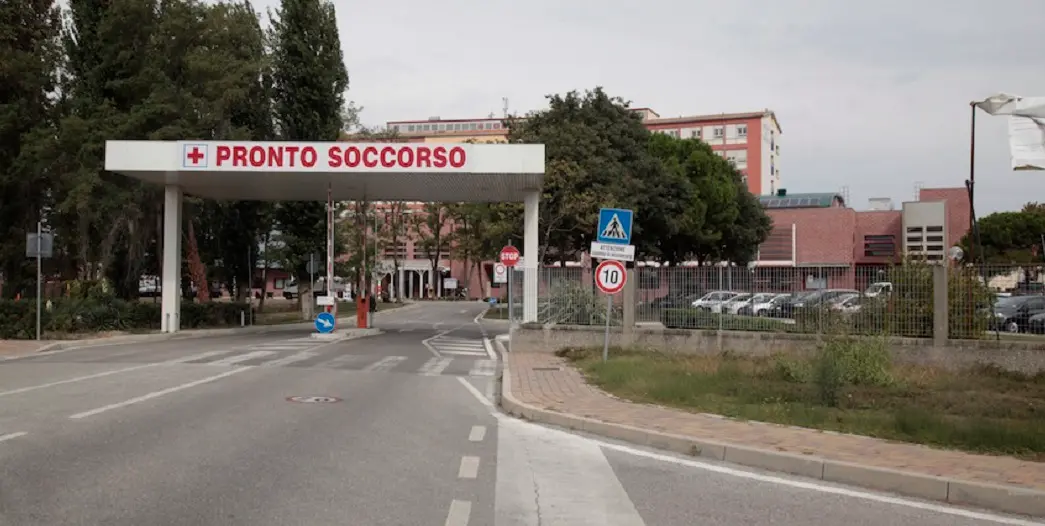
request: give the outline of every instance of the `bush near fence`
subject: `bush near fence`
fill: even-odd
[[[48,301],[41,313],[41,325],[43,333],[58,333],[69,334],[114,331],[143,331],[160,329],[161,315],[161,305],[157,303],[122,300],[114,297],[109,287],[103,282],[71,282],[65,287],[67,296]],[[250,304],[225,302],[197,303],[184,302],[181,306],[180,323],[183,328],[239,326],[241,313],[250,311]],[[0,300],[0,339],[26,339],[35,338],[36,328],[36,301],[31,298],[18,300]]]
[[[661,323],[667,328],[692,329],[752,331],[773,332],[795,332],[795,325],[777,319],[712,313],[701,309],[686,308],[688,309],[665,309],[661,314]]]

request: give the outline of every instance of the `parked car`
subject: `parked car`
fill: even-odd
[[[1037,295],[1013,296],[998,299],[994,306],[994,315],[989,325],[989,329],[1014,333],[1027,332],[1030,324],[1030,319],[1037,315],[1045,313],[1045,296]]]
[[[887,296],[891,294],[893,290],[893,284],[890,282],[877,282],[872,284],[864,291],[864,295],[868,297],[875,297],[880,295]]]
[[[691,307],[711,312],[721,312],[721,304],[738,295],[739,293],[731,291],[714,291],[706,294],[692,303]]]
[[[754,295],[750,293],[740,293],[724,302],[720,305],[719,312],[726,314],[737,314],[737,311],[745,305]]]
[[[754,315],[754,305],[760,305],[765,304],[777,296],[777,293],[766,293],[755,293],[738,301],[736,297],[730,302],[731,312],[735,314],[744,315]]]

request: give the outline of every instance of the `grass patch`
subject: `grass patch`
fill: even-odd
[[[983,453],[1010,455],[1045,462],[1045,372],[1031,377],[985,366],[959,372],[890,363],[888,350],[882,340],[830,339],[816,356],[806,358],[787,355],[753,358],[727,353],[716,356],[688,356],[615,348],[606,364],[601,361],[601,349],[568,349],[558,352],[579,367],[594,385],[625,399],[738,418],[844,432]]]
[[[486,310],[483,318],[491,320],[508,320],[509,309],[506,307],[500,308],[494,307]]]

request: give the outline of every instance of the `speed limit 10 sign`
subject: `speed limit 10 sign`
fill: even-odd
[[[619,261],[613,260],[604,260],[596,267],[595,274],[595,281],[596,285],[603,293],[610,294],[615,294],[621,291],[624,287],[627,280],[627,273],[624,264]]]

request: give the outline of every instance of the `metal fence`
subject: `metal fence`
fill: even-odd
[[[937,265],[911,263],[891,266],[810,266],[798,268],[758,268],[715,266],[689,267],[636,267],[631,274],[633,294],[620,293],[612,297],[611,325],[620,326],[625,315],[625,298],[633,299],[632,307],[636,324],[662,325],[668,328],[814,333],[874,334],[922,338],[933,337],[937,306],[946,305],[947,338],[983,338],[995,333],[1045,334],[1045,266],[996,265],[992,266],[950,266],[943,275]],[[538,271],[538,322],[547,324],[604,325],[606,318],[606,298],[594,285],[592,269],[570,268],[543,268]],[[516,320],[521,320],[525,275],[521,268],[513,273],[513,310]],[[945,296],[933,285],[947,283]]]

